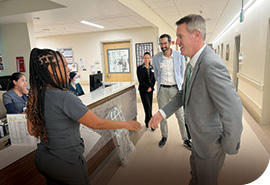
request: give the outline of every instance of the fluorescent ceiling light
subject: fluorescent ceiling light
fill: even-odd
[[[240,10],[239,13],[236,14],[236,15],[231,21],[224,29],[215,39],[212,43],[216,43],[216,41],[220,39],[227,30],[235,23],[236,23],[236,20],[237,22],[240,16]],[[244,13],[245,12],[256,2],[258,2],[258,0],[249,0],[247,4],[245,5],[243,9],[244,9]]]
[[[100,28],[104,28],[104,26],[99,25],[86,21],[80,21],[81,23],[95,27]]]

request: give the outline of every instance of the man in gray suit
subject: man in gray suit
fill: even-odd
[[[189,63],[186,68],[183,86],[182,90],[164,107],[155,114],[149,122],[149,126],[155,129],[158,128],[158,124],[161,120],[169,117],[177,110],[183,106],[187,125],[192,139],[192,152],[190,157],[191,173],[192,177],[188,185],[217,185],[219,174],[225,159],[226,154],[237,154],[240,146],[240,139],[242,131],[242,105],[239,97],[231,81],[229,73],[224,63],[220,57],[216,55],[212,49],[205,44],[205,38],[206,34],[204,18],[199,15],[188,15],[177,22],[177,39],[176,44],[179,45],[182,54],[191,58]]]

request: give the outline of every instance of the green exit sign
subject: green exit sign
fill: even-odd
[[[244,20],[244,11],[242,7],[240,14],[240,22],[241,24]]]

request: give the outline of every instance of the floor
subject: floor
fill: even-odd
[[[127,167],[120,167],[119,159],[116,153],[114,151],[95,172],[90,178],[92,185],[177,185],[188,184],[190,177],[189,157],[190,151],[183,146],[180,137],[180,133],[177,125],[176,118],[173,116],[168,119],[169,125],[169,136],[166,145],[161,150],[158,146],[158,142],[161,138],[159,128],[154,133],[144,127],[140,132],[131,134],[131,139],[136,147],[136,153]],[[244,129],[242,137],[241,148],[238,155],[227,156],[219,180],[219,185],[236,185],[247,184],[255,180],[263,173],[267,166],[269,161],[270,147],[270,126],[259,125],[250,115],[246,110],[244,110],[243,117],[243,123]],[[142,106],[140,102],[138,102],[138,121],[143,123],[144,115]],[[153,112],[157,112],[157,103],[153,103]]]
[[[1,141],[0,144],[0,150],[4,149],[5,148],[6,148],[5,144],[8,142],[5,140],[3,141]]]
[[[138,132],[133,132],[130,137],[136,147],[136,152],[128,166],[124,167],[120,166],[120,159],[115,151],[108,157],[90,177],[91,183],[93,185],[179,185],[184,185],[188,184],[190,177],[189,170],[190,172],[189,159],[190,151],[183,146],[180,137],[180,133],[177,125],[176,118],[173,116],[168,119],[169,125],[169,137],[166,145],[161,150],[158,146],[158,143],[161,138],[159,128],[154,133],[144,127]],[[270,149],[270,125],[260,125],[255,121],[246,109],[243,110],[243,123],[244,129],[242,137],[241,149],[238,155],[227,156],[224,166],[220,175],[219,182],[220,185],[236,185],[247,184],[258,178],[264,171],[269,161]],[[137,120],[142,124],[144,120],[144,114],[142,105],[138,98],[137,108],[138,106],[138,113]],[[153,109],[154,114],[158,109],[156,102],[154,98]],[[0,148],[5,148],[6,141],[0,142]]]

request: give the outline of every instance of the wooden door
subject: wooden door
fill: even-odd
[[[104,52],[105,72],[105,81],[108,82],[131,82],[132,80],[132,63],[130,53],[130,44],[131,43],[128,41],[123,42],[103,43]]]

